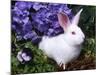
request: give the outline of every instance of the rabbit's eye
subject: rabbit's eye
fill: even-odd
[[[74,31],[70,32],[74,35],[76,34]]]

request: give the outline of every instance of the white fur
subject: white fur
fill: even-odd
[[[70,23],[70,25],[66,26],[68,27],[61,25],[64,27],[62,27],[64,30],[64,34],[61,34],[55,37],[52,37],[44,36],[42,40],[39,45],[39,49],[40,49],[50,58],[54,59],[57,63],[59,66],[63,66],[63,69],[65,69],[65,64],[74,60],[79,56],[81,49],[81,44],[83,43],[85,36],[81,29],[78,27],[79,26],[75,24],[75,18],[74,20],[74,24],[72,23]],[[75,33],[75,35],[72,35],[73,30]],[[78,19],[80,15],[80,14],[78,13],[79,14]],[[61,17],[57,17],[59,18]],[[60,20],[62,19],[58,19]],[[77,20],[77,17],[76,18]],[[77,22],[78,24],[78,21]],[[69,21],[68,23],[69,24]],[[65,27],[67,28],[64,28]]]

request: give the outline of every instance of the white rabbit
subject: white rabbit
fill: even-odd
[[[62,65],[64,70],[65,68],[65,64],[67,64],[67,63],[72,61],[76,59],[79,55],[81,50],[81,45],[84,41],[85,36],[81,29],[80,28],[79,26],[78,28],[78,24],[80,16],[80,15],[83,9],[82,9],[73,17],[72,21],[70,21],[67,15],[66,15],[62,12],[57,15],[58,16],[58,20],[61,27],[63,28],[64,32],[64,33],[57,36],[53,37],[44,36],[42,40],[39,45],[39,49],[40,49],[50,58],[51,58],[57,62],[57,64],[61,67]]]

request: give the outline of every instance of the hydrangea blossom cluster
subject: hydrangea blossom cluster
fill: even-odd
[[[57,15],[59,12],[63,12],[69,16],[70,18],[71,19],[73,15],[72,16],[71,8],[70,10],[66,4],[60,4],[50,3],[34,2],[16,1],[18,2],[12,1],[12,11],[11,9],[12,15],[12,29],[16,34],[16,38],[20,40],[23,39],[27,40],[30,39],[33,43],[37,43],[42,36],[44,35],[51,36],[49,37],[55,36],[63,32],[63,31],[59,24],[58,20]]]

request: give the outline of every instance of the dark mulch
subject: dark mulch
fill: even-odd
[[[66,68],[65,71],[70,71],[79,70],[87,70],[96,69],[96,60],[95,56],[91,55],[81,55],[78,59],[70,63],[66,64]],[[64,71],[62,68],[58,68],[59,71]]]

